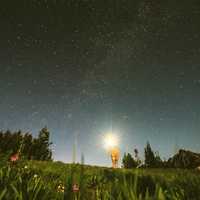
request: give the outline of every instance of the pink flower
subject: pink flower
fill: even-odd
[[[79,188],[78,184],[74,184],[72,188],[73,192],[78,192],[79,190]]]
[[[15,161],[19,160],[19,154],[17,153],[15,154],[13,154],[10,158],[10,160],[13,162],[17,162]]]

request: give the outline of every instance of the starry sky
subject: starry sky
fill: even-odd
[[[109,158],[102,146],[102,135],[112,129],[120,138],[120,147],[122,154],[126,151],[133,153],[134,148],[138,148],[142,158],[144,145],[149,141],[155,151],[159,151],[162,158],[167,158],[173,154],[176,148],[184,148],[200,152],[200,11],[200,2],[192,0],[188,1],[171,0],[167,1],[155,0],[37,0],[3,0],[0,4],[0,129],[30,131],[35,137],[43,126],[47,126],[51,133],[51,139],[53,143],[53,159],[71,163],[72,157],[73,142],[76,135],[78,160],[82,151],[85,157],[85,162],[89,164],[110,166]]]

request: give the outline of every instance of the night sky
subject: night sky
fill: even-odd
[[[72,162],[72,154],[73,142],[76,134],[78,145],[78,160],[80,160],[80,153],[84,153],[86,163],[98,165],[110,165],[110,159],[101,145],[102,134],[112,129],[120,138],[120,146],[122,153],[126,151],[133,153],[134,148],[138,148],[142,158],[144,145],[149,140],[154,150],[159,151],[162,158],[171,156],[177,148],[184,148],[200,152],[200,2],[191,0],[168,0],[76,0],[5,0],[0,2],[0,129],[30,131],[35,137],[43,126],[47,126],[51,133],[51,139],[54,144],[54,159],[68,162]]]

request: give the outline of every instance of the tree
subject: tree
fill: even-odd
[[[0,131],[0,154],[7,154],[9,155],[19,153],[21,157],[22,158],[26,159],[45,160],[51,160],[52,158],[52,152],[50,148],[51,144],[52,144],[49,140],[50,134],[47,128],[45,126],[40,132],[37,138],[33,138],[31,134],[29,133],[25,133],[24,135],[21,131],[13,132],[12,134],[12,132],[8,130],[5,132]]]
[[[0,135],[0,152],[6,153],[7,152],[15,153],[20,147],[23,136],[22,137],[22,132],[20,131],[12,133],[10,133],[12,132],[8,130],[5,132],[1,132]]]
[[[139,152],[137,148],[135,148],[134,150],[135,162],[136,160],[138,167],[142,162],[139,157]]]
[[[147,142],[147,144],[145,148],[145,165],[148,167],[162,167],[163,163],[160,157],[158,152],[154,153],[151,147],[149,142]]]
[[[123,159],[122,158],[123,167],[128,169],[137,167],[137,163],[131,155],[130,153],[126,154],[125,152]]]
[[[139,155],[138,149],[135,148],[134,150],[135,158],[138,159],[138,153]]]
[[[46,126],[45,128],[41,129],[41,132],[40,130],[38,138],[34,139],[33,142],[33,159],[38,160],[51,160],[52,158],[52,152],[50,148],[50,147],[52,144],[49,140],[50,134]]]
[[[27,133],[26,133],[23,138],[22,153],[24,157],[24,158],[29,159],[31,159],[32,153],[33,155],[32,149],[33,151],[33,138],[31,134]]]
[[[152,150],[149,142],[147,142],[147,144],[145,148],[145,165],[148,167],[153,167],[155,162],[155,156],[153,151]]]
[[[163,159],[160,158],[159,152],[155,152],[155,167],[164,167],[165,166],[165,162],[161,160]]]

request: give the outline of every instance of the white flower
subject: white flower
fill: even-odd
[[[37,178],[39,176],[36,174],[34,174],[34,178]]]
[[[24,169],[27,169],[29,167],[26,165],[25,164]]]

